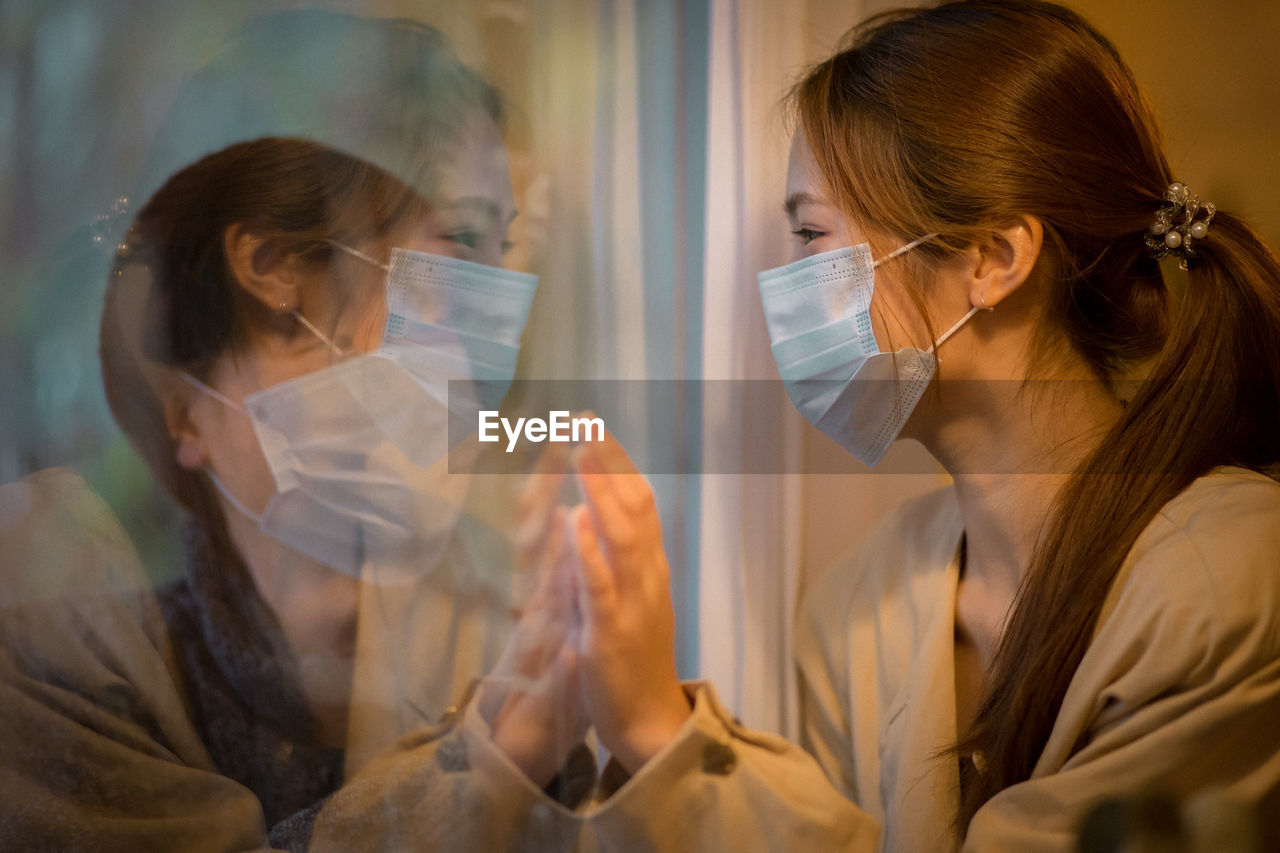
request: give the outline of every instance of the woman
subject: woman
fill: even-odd
[[[498,393],[511,374],[534,280],[499,269],[513,207],[495,93],[427,27],[302,12],[271,18],[245,37],[249,44],[287,31],[298,53],[361,66],[318,97],[346,98],[363,85],[368,153],[400,174],[311,139],[266,135],[219,148],[169,174],[139,210],[113,261],[101,325],[103,382],[113,413],[166,492],[185,510],[186,573],[157,591],[93,592],[7,611],[0,622],[0,771],[6,783],[0,831],[5,849],[96,848],[126,849],[393,848],[405,836],[432,847],[495,850],[530,830],[523,799],[533,780],[572,804],[583,794],[556,774],[576,740],[570,668],[528,663],[562,629],[547,581],[500,661],[511,620],[500,568],[474,549],[456,478],[444,474],[448,410],[467,406],[465,394],[446,395],[445,379],[482,379],[477,394]],[[281,73],[276,89],[247,91],[222,79],[221,109],[245,97],[258,109],[274,97],[298,107],[297,77]],[[398,596],[426,623],[409,635],[375,623]],[[467,723],[444,706],[464,701],[467,683],[497,667]],[[404,701],[413,719],[387,731],[385,705]],[[275,125],[280,132],[308,131],[307,122],[291,112]],[[212,130],[216,137],[263,130],[252,122]],[[386,642],[437,639],[427,649],[385,648]],[[386,748],[366,775],[353,773],[372,756],[371,743]],[[185,140],[156,159],[207,146]],[[388,746],[406,729],[411,742]],[[337,141],[361,148],[349,132]]]
[[[839,789],[880,825],[884,850],[1067,850],[1093,802],[1155,788],[1178,799],[1220,788],[1252,807],[1269,849],[1280,842],[1280,633],[1275,628],[1280,602],[1280,487],[1272,478],[1280,451],[1280,263],[1243,221],[1194,197],[1168,167],[1148,105],[1112,45],[1070,10],[1032,0],[976,0],[878,16],[852,32],[844,49],[806,74],[791,96],[797,120],[786,203],[801,262],[760,275],[765,312],[782,378],[804,416],[871,465],[898,434],[921,440],[952,474],[954,486],[903,507],[853,558],[816,582],[801,608],[797,637],[805,743]],[[586,693],[633,697],[622,724],[591,711],[604,743],[651,723],[637,778],[680,762],[689,735],[665,672],[628,680],[621,662],[667,651],[626,625],[646,622],[605,594],[585,600],[586,624],[601,624],[608,642],[585,654]],[[592,527],[578,530],[588,578],[662,576],[657,526],[648,516],[602,511],[590,494],[600,534],[629,539],[633,563],[593,547]],[[1188,270],[1182,292],[1158,263],[1168,254]]]

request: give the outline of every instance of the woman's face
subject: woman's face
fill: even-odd
[[[871,241],[871,234],[847,218],[833,202],[803,133],[797,130],[791,146],[786,191],[785,207],[793,237],[792,256],[793,260]],[[929,343],[928,329],[903,284],[897,277],[897,265],[891,260],[875,269],[875,288],[870,312],[875,336],[882,349],[894,349],[908,345],[927,347]],[[881,235],[879,243],[884,246],[885,238]],[[890,251],[897,246],[889,246],[886,251]]]
[[[915,287],[918,304],[903,277],[912,267],[905,263],[906,255],[888,260],[875,269],[873,295],[870,312],[875,339],[883,351],[893,351],[909,345],[926,351],[933,343],[930,327],[938,335],[970,310],[968,287],[960,258],[937,265],[931,272],[927,288]],[[796,133],[791,147],[785,205],[794,239],[792,257],[797,259],[874,240],[881,256],[902,244],[901,238],[895,240],[882,234],[874,235],[847,218],[833,202],[802,131]],[[973,370],[974,358],[970,338],[958,336],[947,341],[947,365],[949,378],[967,378]],[[939,416],[928,396],[915,409],[901,435],[915,437]],[[907,241],[924,235],[910,235]]]
[[[496,123],[486,115],[475,114],[464,126],[451,145],[446,146],[446,165],[438,189],[438,230],[433,236],[447,241],[451,247],[447,254],[492,266],[502,266],[505,253],[509,248],[508,231],[516,215],[506,148]]]
[[[315,705],[344,703],[350,674],[333,665],[335,658],[349,662],[353,654],[359,581],[306,558],[263,534],[254,522],[223,500],[229,533],[303,663],[303,685]],[[432,215],[382,239],[351,247],[384,262],[395,247],[500,266],[514,207],[505,151],[496,126],[490,121],[477,129],[477,141],[455,149]],[[298,311],[346,353],[373,352],[379,347],[386,315],[385,272],[380,267],[336,251],[330,265],[299,268]],[[212,470],[230,493],[252,512],[261,513],[277,490],[248,416],[202,393],[194,393],[186,410],[200,441],[179,445],[179,463],[188,468]],[[337,357],[327,344],[281,315],[280,328],[250,332],[246,346],[217,358],[207,383],[236,402],[258,391],[331,365]]]

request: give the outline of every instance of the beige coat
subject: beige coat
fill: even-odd
[[[403,626],[404,620],[429,626],[427,648],[385,647],[387,632],[362,632],[361,652],[396,664],[359,675],[365,706],[352,709],[359,721],[348,768],[361,768],[313,812],[300,813],[312,850],[355,851],[630,851],[873,850],[879,827],[832,788],[811,756],[780,738],[743,729],[717,703],[709,687],[691,687],[696,709],[676,741],[632,779],[611,773],[592,798],[564,798],[570,809],[533,784],[496,748],[473,704],[434,725],[415,728],[396,741],[394,735],[408,725],[398,700],[429,708],[467,672],[483,672],[499,630],[485,618],[485,606],[470,610],[423,590],[394,608],[394,598],[364,612],[379,626]],[[153,598],[141,593],[94,591],[0,610],[0,850],[243,851],[270,848],[261,794],[223,773],[204,740],[186,683],[190,677]],[[251,752],[259,749],[258,731],[227,730]],[[413,696],[400,694],[408,672],[416,673]],[[587,788],[594,780],[594,762],[587,760]]]
[[[309,851],[453,851],[471,853],[566,851],[871,851],[878,826],[832,788],[811,756],[781,738],[745,730],[720,708],[708,687],[695,688],[696,709],[678,739],[634,777],[604,784],[601,795],[570,811],[534,785],[495,747],[473,705],[436,726],[418,728],[384,751],[324,802],[311,828]],[[0,676],[0,850],[240,851],[269,849],[263,812],[256,793],[219,772],[192,722],[173,655],[154,609],[145,602],[96,597],[41,605],[2,615]]]
[[[1084,810],[1101,798],[1157,786],[1177,796],[1219,786],[1254,806],[1271,839],[1276,838],[1280,815],[1280,484],[1243,469],[1221,469],[1195,483],[1163,509],[1138,539],[1109,594],[1091,645],[1070,685],[1048,743],[1029,781],[1002,791],[976,814],[964,850],[1066,851],[1074,849],[1074,830]],[[932,851],[956,847],[950,828],[958,803],[957,761],[935,756],[956,740],[953,636],[961,521],[953,490],[948,488],[907,504],[847,561],[834,567],[813,586],[803,603],[797,629],[805,742],[840,789],[884,826],[883,850]]]
[[[955,739],[952,641],[960,522],[953,495],[944,491],[908,505],[851,559],[824,577],[808,595],[799,628],[805,739],[819,760],[781,738],[744,729],[716,702],[710,687],[695,688],[695,713],[677,738],[631,779],[604,778],[596,796],[570,811],[529,782],[493,744],[473,707],[436,726],[416,730],[376,757],[325,802],[310,833],[312,850],[845,851],[934,851],[955,847],[948,830],[958,800],[956,763],[935,756]],[[1221,785],[1256,806],[1272,825],[1280,808],[1280,486],[1256,474],[1228,469],[1199,482],[1164,509],[1139,540],[1114,587],[1033,779],[1000,793],[974,818],[966,850],[1070,850],[1078,816],[1095,799],[1159,782],[1178,794]],[[129,850],[248,850],[267,846],[262,812],[255,793],[218,773],[192,725],[164,633],[148,608],[95,599],[7,615],[0,662],[0,847],[88,847]]]
[[[576,851],[736,853],[740,851],[843,851],[867,853],[874,850],[880,827],[833,789],[809,754],[778,736],[746,730],[720,706],[708,685],[689,685],[695,711],[679,736],[632,778],[617,777],[607,768],[595,797],[570,811],[537,788],[494,746],[473,707],[455,724],[410,734],[331,798],[315,824],[314,850],[432,849],[446,838],[452,851]]]

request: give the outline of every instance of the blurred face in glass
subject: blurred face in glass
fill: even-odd
[[[251,289],[265,282],[297,297],[290,305],[341,350],[340,354],[297,321],[291,310],[279,311],[265,328],[248,329],[243,345],[216,358],[207,383],[237,403],[255,392],[334,364],[339,359],[378,350],[386,317],[386,272],[374,264],[335,249],[324,264],[296,256],[256,258],[251,250],[237,264],[234,228],[227,232],[228,255],[242,285]],[[224,499],[223,506],[229,533],[302,663],[303,687],[323,718],[325,706],[340,708],[347,701],[360,581],[300,555],[269,537]],[[448,147],[429,213],[378,238],[350,246],[379,263],[387,263],[392,247],[501,266],[515,207],[504,144],[497,125],[487,117],[473,119],[457,144]],[[187,413],[195,439],[178,443],[178,462],[186,468],[212,470],[230,493],[250,511],[261,514],[277,489],[248,416],[198,391],[191,395]],[[275,310],[262,293],[252,293]]]
[[[508,233],[516,214],[507,153],[497,124],[485,114],[475,114],[464,124],[463,131],[445,150],[446,167],[438,185],[437,200],[439,235],[452,244],[451,252],[437,252],[492,266],[503,266],[504,256],[509,248]]]

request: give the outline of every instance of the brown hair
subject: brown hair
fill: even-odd
[[[267,138],[232,146],[204,158],[173,175],[141,209],[116,258],[107,289],[100,329],[100,357],[106,396],[113,415],[163,487],[183,507],[207,519],[214,505],[201,477],[175,464],[175,447],[166,425],[155,365],[173,366],[205,380],[215,359],[243,343],[247,328],[270,321],[271,311],[236,285],[223,250],[224,233],[235,223],[264,238],[274,251],[295,255],[320,266],[333,261],[332,239],[349,245],[385,235],[429,214],[428,202],[404,183],[366,162],[306,140]]]
[[[958,826],[962,836],[975,812],[998,791],[1030,777],[1120,566],[1138,536],[1164,504],[1215,466],[1233,464],[1267,471],[1280,457],[1280,261],[1238,217],[1219,211],[1189,273],[1188,296],[1175,305],[1157,262],[1148,256],[1143,239],[1172,179],[1150,109],[1115,48],[1076,13],[1037,0],[974,0],[879,15],[850,32],[842,51],[809,71],[790,99],[832,197],[852,220],[905,241],[933,231],[942,235],[920,254],[926,265],[1026,213],[1041,219],[1047,240],[1038,263],[1054,281],[1038,338],[1068,344],[1108,383],[1149,359],[1147,381],[1059,496],[1026,574],[986,685],[984,702],[958,749],[983,752],[984,771],[967,770]]]
[[[470,144],[468,118],[481,115],[502,126],[505,114],[499,93],[457,57],[445,36],[432,27],[405,20],[369,18],[325,10],[290,10],[252,20],[182,88],[156,139],[141,180],[142,194],[149,199],[126,239],[127,249],[114,259],[100,330],[100,355],[108,402],[115,417],[165,489],[188,510],[213,506],[201,478],[176,466],[158,398],[151,363],[172,365],[203,379],[214,358],[238,345],[250,324],[265,319],[264,309],[231,284],[221,244],[226,229],[235,222],[271,240],[275,248],[323,265],[331,261],[330,239],[354,244],[422,215],[442,179],[441,157],[447,146]],[[131,289],[142,269],[149,281]]]

